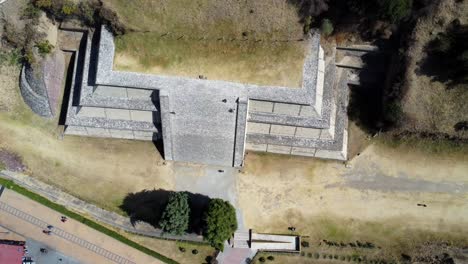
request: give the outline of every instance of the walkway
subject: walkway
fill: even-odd
[[[6,189],[0,199],[0,223],[7,228],[12,230],[24,236],[32,238],[49,246],[67,254],[83,263],[120,263],[124,264],[141,263],[163,263],[158,260],[118,241],[77,221],[70,219],[65,223],[60,222],[61,214],[32,200],[13,191]],[[47,228],[47,224],[53,226],[51,235],[44,234],[42,230]]]

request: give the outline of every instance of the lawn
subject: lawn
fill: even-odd
[[[231,81],[263,85],[272,85],[290,87],[301,87],[304,60],[306,53],[307,41],[273,42],[238,41],[218,40],[198,40],[176,39],[161,36],[155,33],[129,33],[116,39],[116,53],[114,68],[118,70],[143,72],[156,74],[182,76],[196,78],[202,75],[209,79]]]

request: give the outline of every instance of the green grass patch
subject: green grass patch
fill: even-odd
[[[73,219],[82,223],[119,241],[144,253],[156,258],[166,263],[173,264],[178,263],[171,259],[141,245],[112,230],[105,227],[89,219],[69,210],[63,206],[55,203],[18,185],[10,180],[0,178],[0,185],[2,185],[37,202]]]

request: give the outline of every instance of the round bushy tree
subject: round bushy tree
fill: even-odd
[[[177,192],[172,194],[169,198],[168,203],[165,209],[159,222],[159,226],[161,227],[163,231],[174,235],[182,235],[188,228],[189,222],[189,218],[190,210],[188,200],[188,194],[185,192]]]
[[[411,12],[412,4],[413,0],[379,0],[380,6],[381,11],[384,17],[389,19],[391,22],[395,23],[397,22],[406,16]]]
[[[235,209],[230,203],[221,199],[212,199],[209,204],[208,209],[205,216],[205,221],[206,223],[204,237],[212,246],[219,250],[223,250],[224,246],[224,241],[230,238],[237,228],[237,222],[236,218]]]

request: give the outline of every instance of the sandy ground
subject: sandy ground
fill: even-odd
[[[36,217],[54,226],[79,237],[114,253],[137,263],[163,263],[143,253],[99,232],[71,219],[64,223],[60,221],[61,214],[31,200],[10,190],[5,190],[1,198],[1,201],[20,210]],[[15,231],[24,236],[30,237],[62,252],[65,252],[72,257],[84,263],[116,263],[108,259],[87,249],[82,247],[77,244],[54,235],[49,236],[42,233],[42,228],[36,226],[8,213],[3,212],[0,215],[0,223],[7,228]]]
[[[285,233],[288,226],[295,226],[301,235],[310,235],[313,240],[328,239],[351,240],[357,237],[373,239],[390,245],[389,241],[402,235],[414,236],[414,240],[418,241],[419,231],[440,232],[456,236],[467,231],[468,215],[468,178],[466,177],[468,169],[467,157],[436,156],[396,149],[391,149],[378,145],[372,145],[350,162],[352,168],[346,168],[342,163],[280,156],[248,154],[245,171],[238,179],[239,203],[244,215],[245,224],[259,231]],[[428,207],[416,206],[420,202]],[[385,234],[391,230],[393,235]],[[406,239],[399,239],[402,243]]]

